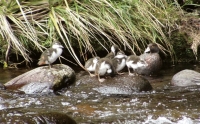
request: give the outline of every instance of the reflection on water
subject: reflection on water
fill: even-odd
[[[118,95],[100,94],[96,92],[91,92],[87,91],[80,87],[76,87],[69,89],[61,95],[27,95],[22,93],[18,91],[2,91],[0,94],[0,111],[1,115],[0,118],[4,118],[8,116],[21,116],[18,114],[11,114],[5,110],[13,109],[22,111],[27,113],[45,111],[54,111],[67,114],[73,118],[79,123],[125,123],[129,124],[136,123],[150,124],[165,123],[173,124],[178,123],[178,124],[187,123],[187,124],[200,123],[200,87],[192,86],[194,87],[180,88],[170,86],[170,81],[173,75],[179,71],[183,69],[192,69],[200,72],[200,68],[197,66],[185,64],[181,64],[175,66],[167,65],[163,68],[161,73],[159,77],[149,77],[147,78],[151,83],[154,89],[152,92],[135,93],[131,95]],[[24,72],[29,70],[13,70],[1,70],[1,75],[0,81],[3,83]]]
[[[5,83],[12,79],[13,78],[21,74],[30,70],[31,69],[14,69],[16,68],[10,69],[4,69],[0,68],[0,83]]]

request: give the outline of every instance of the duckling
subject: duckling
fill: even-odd
[[[117,74],[122,74],[124,73],[119,73],[119,71],[121,71],[126,65],[126,59],[127,57],[123,51],[121,51],[117,52],[117,55],[112,59],[114,68],[115,68]]]
[[[62,49],[63,47],[60,42],[56,41],[55,43],[54,41],[52,47],[47,49],[42,53],[38,63],[38,65],[42,65],[49,64],[50,69],[51,68],[51,64],[55,62],[56,61],[58,57],[60,57],[63,51]]]
[[[118,46],[116,45],[112,45],[111,50],[111,52],[106,55],[105,58],[110,58],[110,59],[114,58],[114,57],[119,50],[120,50]]]
[[[103,78],[99,78],[102,76],[111,75],[109,76],[114,76],[115,74],[115,70],[111,59],[107,58],[101,58],[98,62],[96,66],[95,73],[97,75],[99,83],[100,82],[102,82],[106,79]]]
[[[112,45],[111,50],[111,52],[107,54],[104,58],[101,58],[98,62],[96,66],[95,73],[97,75],[98,79],[99,82],[103,82],[105,79],[103,78],[99,78],[102,76],[111,75],[109,76],[114,76],[116,73],[116,71],[113,65],[113,61],[112,60],[116,54],[116,52],[118,52],[120,50],[118,46],[116,45]]]
[[[147,66],[147,64],[144,60],[140,59],[140,57],[135,55],[131,55],[129,56],[128,56],[126,61],[126,65],[128,69],[129,74],[130,76],[133,75],[138,75],[136,72],[136,71],[139,67],[143,67]],[[134,72],[134,74],[132,74],[130,70],[132,68]]]
[[[100,57],[96,56],[98,57],[94,57],[87,60],[85,64],[85,68],[88,72],[91,77],[95,76],[96,75],[91,73],[91,72],[95,72],[95,70],[98,60],[99,62]]]
[[[151,75],[157,73],[158,73],[162,66],[162,60],[159,54],[159,50],[160,52],[158,45],[155,43],[150,43],[145,50],[144,54],[140,55],[140,59],[144,60],[147,64],[148,65],[144,67],[140,67],[135,71],[139,74],[147,75]]]

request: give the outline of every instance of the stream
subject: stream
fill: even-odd
[[[128,95],[112,94],[101,94],[97,92],[91,92],[87,91],[80,87],[75,86],[71,86],[69,89],[60,91],[57,95],[53,94],[37,94],[33,95],[29,94],[25,94],[19,91],[13,91],[1,90],[0,95],[0,122],[4,124],[4,123],[8,123],[19,122],[19,118],[23,118],[22,116],[26,115],[27,116],[37,112],[44,112],[44,111],[60,113],[65,114],[72,118],[79,124],[94,124],[98,123],[105,124],[122,124],[120,123],[129,124],[178,124],[196,124],[200,123],[200,86],[182,87],[175,87],[170,85],[170,81],[173,75],[180,71],[184,69],[191,69],[200,72],[200,65],[196,65],[185,63],[173,65],[169,64],[165,64],[161,71],[159,76],[155,77],[146,77],[149,81],[153,87],[153,91],[147,92],[136,92],[132,94]],[[31,69],[0,69],[0,83],[4,84],[5,83],[15,77],[21,74],[30,70]],[[77,74],[82,69],[77,69],[76,72]]]

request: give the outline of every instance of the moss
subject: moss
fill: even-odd
[[[57,68],[56,69],[55,71],[52,71],[52,72],[56,79],[54,79],[54,83],[53,90],[56,91],[62,88],[67,87],[75,83],[76,78],[74,70],[72,70],[69,66],[61,64],[58,64],[53,66]],[[59,69],[61,70],[58,71],[58,69]]]
[[[170,40],[171,40],[173,47],[173,48],[175,52],[176,60],[174,61],[179,62],[187,62],[196,61],[195,56],[192,49],[191,48],[191,41],[190,37],[187,36],[187,34],[180,32],[177,32],[173,33],[173,34]]]

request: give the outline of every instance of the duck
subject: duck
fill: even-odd
[[[96,66],[95,73],[96,76],[97,74],[98,80],[100,83],[103,82],[104,82],[105,78],[100,78],[103,76],[105,77],[106,75],[110,75],[112,78],[116,73],[115,69],[113,65],[112,59],[106,58],[101,58],[98,62]]]
[[[112,45],[111,48],[111,52],[106,55],[105,58],[108,58],[113,59],[118,51],[120,51],[119,46],[117,45]]]
[[[150,43],[145,50],[144,53],[139,56],[140,58],[141,59],[145,61],[147,65],[148,66],[138,67],[138,69],[136,71],[137,74],[145,75],[149,75],[149,76],[153,75],[158,74],[158,73],[160,70],[162,66],[162,60],[159,54],[160,49],[159,48],[157,44],[155,43]]]
[[[85,67],[84,65],[85,68],[88,72],[91,77],[95,76],[96,75],[91,73],[94,72],[95,72],[96,67],[98,60],[99,62],[100,57],[97,56],[89,59],[85,62]]]
[[[118,46],[119,45],[112,45],[111,48],[111,52],[109,53],[104,57],[99,59],[99,60],[96,65],[95,71],[95,75],[98,77],[98,81],[101,83],[102,82],[104,82],[105,78],[101,78],[101,77],[109,75],[113,77],[116,73],[116,71],[113,65],[113,61],[112,60],[115,56],[118,51],[120,50]]]
[[[113,65],[117,74],[122,74],[124,73],[119,73],[119,71],[121,71],[126,65],[126,59],[127,57],[123,51],[118,51],[116,56],[112,59],[113,63]]]
[[[38,63],[36,63],[40,66],[42,65],[46,65],[48,64],[51,69],[51,64],[55,62],[56,61],[58,57],[60,57],[63,51],[63,47],[64,48],[59,41],[55,41],[54,43],[53,41],[52,47],[45,50],[41,55]]]
[[[128,69],[128,75],[131,76],[133,75],[138,76],[138,73],[137,75],[136,71],[138,68],[147,66],[147,64],[144,60],[140,59],[140,57],[136,55],[131,55],[127,57],[126,61],[126,65]],[[133,69],[134,73],[135,74],[131,73],[130,69]]]

